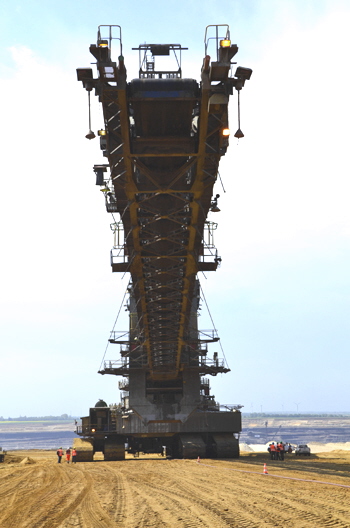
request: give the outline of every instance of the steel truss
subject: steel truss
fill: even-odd
[[[87,90],[94,88],[103,108],[105,133],[101,140],[101,147],[109,161],[110,175],[105,191],[107,210],[120,213],[126,240],[118,245],[117,262],[112,258],[113,271],[130,272],[133,308],[129,351],[123,355],[128,359],[118,370],[146,364],[149,375],[153,380],[177,379],[184,368],[193,367],[203,374],[228,371],[223,364],[210,365],[204,362],[197,326],[198,294],[197,272],[216,270],[220,259],[211,245],[211,260],[205,257],[204,233],[220,159],[227,149],[228,139],[221,133],[228,125],[228,97],[234,83],[229,77],[230,61],[215,62],[210,68],[207,56],[203,63],[200,84],[193,80],[181,80],[181,69],[174,75],[163,75],[152,67],[156,76],[140,68],[140,79],[126,83],[126,72],[122,55],[117,64],[111,60],[110,47],[96,45],[91,45],[90,50],[96,59],[99,78],[94,80],[89,72],[80,75]],[[164,48],[158,48],[158,54],[165,54]],[[103,372],[112,372],[107,365]]]

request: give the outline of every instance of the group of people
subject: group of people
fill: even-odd
[[[77,453],[75,448],[70,448],[68,447],[65,453],[66,462],[69,463],[70,463],[70,459],[72,462],[72,463],[76,463],[76,457]],[[60,447],[57,451],[58,463],[61,463],[62,458],[64,453],[62,447]]]
[[[268,451],[270,455],[271,460],[284,460],[284,455],[286,452],[291,454],[292,450],[291,444],[285,444],[281,441],[282,442],[273,442],[269,444]]]

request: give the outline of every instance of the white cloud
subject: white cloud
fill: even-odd
[[[221,270],[201,280],[231,366],[238,372],[219,379],[215,391],[220,400],[248,403],[259,398],[265,409],[270,398],[264,380],[268,378],[270,365],[265,356],[271,351],[286,351],[275,387],[277,393],[292,385],[289,357],[301,347],[313,358],[329,353],[335,341],[337,353],[344,357],[348,339],[343,318],[349,300],[346,295],[350,225],[348,198],[347,124],[349,120],[347,50],[347,38],[350,10],[334,11],[307,24],[288,13],[290,29],[278,34],[278,15],[273,20],[277,32],[260,27],[258,59],[250,61],[242,46],[238,62],[255,70],[242,93],[242,130],[247,136],[238,143],[233,137],[236,127],[234,95],[231,106],[231,146],[219,169],[227,192],[223,193],[218,182],[220,213],[209,218],[220,223],[215,240],[224,260]],[[87,98],[71,67],[89,64],[88,43],[74,41],[65,66],[42,59],[29,48],[12,47],[13,66],[0,81],[0,87],[5,96],[0,101],[1,120],[0,141],[3,152],[0,203],[3,248],[1,286],[2,319],[5,324],[1,347],[9,356],[5,376],[10,383],[2,389],[18,414],[57,412],[86,413],[88,405],[103,396],[108,402],[118,399],[115,378],[95,375],[126,284],[110,272],[109,255],[112,239],[102,197],[94,183],[93,164],[103,161],[97,142],[84,139],[88,128]],[[183,53],[185,75],[198,78],[202,57],[192,60],[192,51]],[[45,403],[34,396],[25,409],[23,396],[44,383]],[[137,71],[137,53],[125,53],[129,81]],[[93,129],[102,126],[101,113],[93,96]],[[318,371],[316,394],[325,383],[323,358]],[[25,369],[13,384],[14,360]],[[309,394],[307,388],[301,388],[302,400]],[[334,373],[334,379],[342,380],[342,373]],[[56,359],[62,363],[57,375]],[[259,369],[246,367],[255,362]],[[301,376],[293,366],[293,376]],[[116,356],[117,348],[107,353]],[[316,395],[310,404],[317,406]]]
[[[246,136],[237,147],[237,141],[231,136],[230,152],[221,165],[221,173],[227,193],[220,200],[224,214],[219,215],[222,233],[222,216],[226,225],[230,225],[224,209],[230,208],[231,226],[224,230],[224,238],[230,229],[234,234],[233,247],[237,250],[248,245],[264,246],[270,252],[273,246],[279,250],[285,247],[302,247],[317,239],[331,237],[348,236],[350,228],[350,215],[348,206],[347,147],[347,130],[350,113],[348,98],[350,75],[346,66],[346,49],[345,42],[350,15],[348,11],[345,15],[338,13],[321,20],[314,28],[308,30],[295,26],[277,39],[265,51],[263,61],[253,65],[253,75],[241,94],[242,107],[241,124]],[[231,105],[231,130],[236,130],[234,101]]]

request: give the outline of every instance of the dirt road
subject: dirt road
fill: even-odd
[[[57,464],[55,453],[42,451],[13,452],[13,463],[0,464],[0,528],[68,528],[73,527],[96,528],[139,528],[143,527],[214,528],[296,527],[301,528],[350,528],[350,454],[346,452],[325,453],[306,459],[291,457],[284,462],[269,462],[265,454],[247,454],[238,460],[203,460],[199,463],[188,460],[171,460],[151,458],[129,459],[122,462],[105,462],[97,460],[92,463],[68,464]],[[316,483],[315,481],[324,481],[345,486],[349,488]],[[262,474],[263,462],[267,462],[268,475]],[[284,479],[279,477],[313,480],[314,482]]]

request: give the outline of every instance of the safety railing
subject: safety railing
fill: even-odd
[[[202,358],[201,360],[200,358],[199,365],[201,367],[206,367],[213,368],[211,367],[218,368],[224,368],[225,364],[224,360],[222,359],[216,359]]]
[[[122,49],[122,37],[121,26],[117,25],[98,25],[97,41],[97,45],[102,47],[105,45],[112,49],[112,42],[115,41],[119,42],[119,56],[123,56]],[[119,36],[115,36],[115,32],[117,32]],[[119,29],[113,29],[117,27]]]
[[[229,26],[226,24],[220,24],[216,25],[208,25],[206,28],[204,40],[205,46],[205,55],[209,55],[209,47],[214,41],[216,57],[216,60],[219,61],[219,56],[220,40],[224,40],[229,41],[230,39],[230,35]],[[209,36],[209,33],[214,33],[214,36]]]
[[[205,330],[207,329],[201,329],[203,330],[199,330],[199,341],[203,343],[203,344],[209,342],[215,342],[219,340],[217,333],[217,331],[213,329]]]
[[[110,332],[110,336],[109,341],[115,343],[124,344],[128,344],[129,342],[129,332],[127,331],[114,331],[114,330]]]
[[[118,382],[118,386],[119,390],[125,391],[129,391],[129,381],[128,379],[124,379]]]

